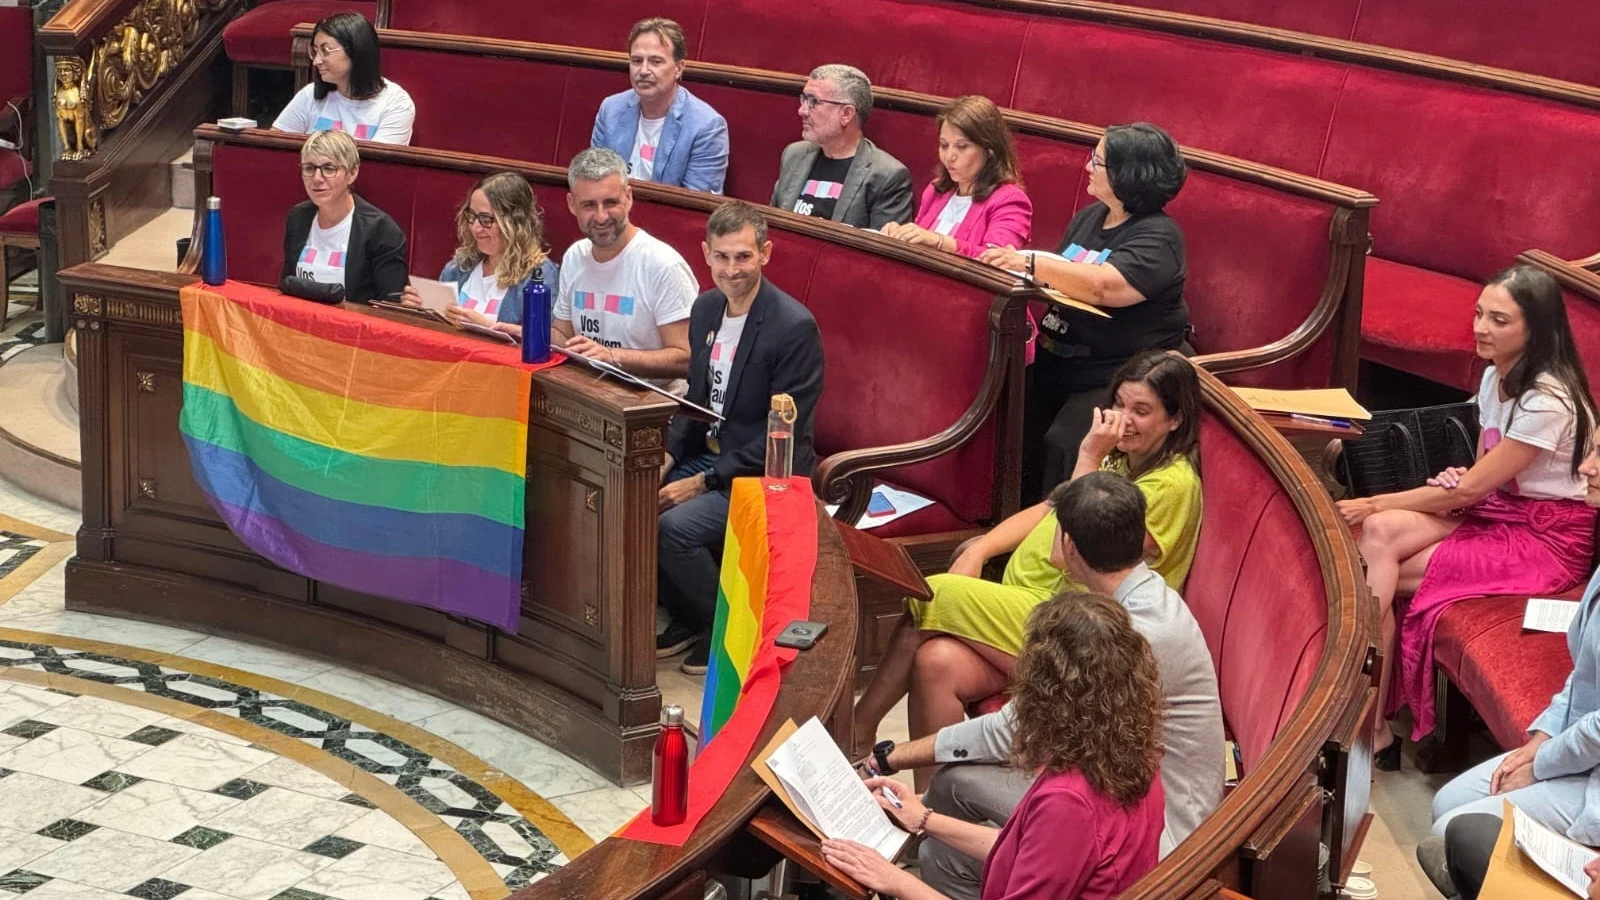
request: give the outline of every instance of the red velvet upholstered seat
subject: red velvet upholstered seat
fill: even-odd
[[[0,148],[0,189],[4,189],[23,181],[28,175],[31,168],[26,159],[18,152]]]
[[[348,2],[344,0],[278,0],[262,3],[230,22],[223,31],[225,53],[233,63],[248,66],[287,67],[293,64],[291,29],[297,24],[317,21],[339,12],[349,11],[359,13],[371,21],[376,17],[376,2]]]
[[[1502,748],[1511,750],[1525,742],[1527,726],[1547,707],[1553,694],[1562,687],[1573,666],[1563,634],[1523,631],[1521,626],[1527,598],[1513,595],[1467,599],[1449,608],[1439,619],[1434,639],[1435,665],[1477,710]],[[1578,600],[1581,589],[1561,596]]]
[[[0,234],[37,234],[39,227],[41,205],[53,198],[45,197],[20,204],[0,215]]]
[[[819,459],[843,450],[908,443],[930,437],[958,421],[976,396],[988,367],[990,295],[984,290],[913,265],[795,232],[774,231],[774,259],[766,273],[773,282],[808,306],[819,324],[825,353],[827,385],[853,385],[851,393],[825,390],[817,411],[815,440]],[[276,284],[281,263],[283,222],[289,208],[303,196],[294,152],[221,143],[213,149],[213,192],[231,208],[229,275],[240,280]],[[374,160],[362,164],[359,194],[394,217],[407,234],[411,271],[430,275],[442,266],[455,249],[454,214],[478,174]],[[962,446],[925,463],[891,469],[893,484],[939,501],[935,507],[891,524],[897,534],[960,530],[991,519],[995,513],[993,479],[971,475],[995,471],[995,434],[991,420]],[[708,288],[707,270],[699,262],[707,214],[650,200],[637,193],[631,220],[683,254]],[[580,235],[565,207],[565,185],[535,184],[536,199],[545,211],[546,238],[556,257]]]
[[[1482,363],[1475,355],[1472,327],[1473,310],[1481,288],[1481,283],[1370,256],[1366,261],[1365,296],[1376,299],[1363,304],[1361,357],[1467,391],[1475,390],[1481,378]]]

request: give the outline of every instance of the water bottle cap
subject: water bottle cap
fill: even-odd
[[[793,423],[797,416],[797,410],[793,398],[787,393],[772,394],[771,401],[771,410],[778,413],[785,422]]]
[[[221,210],[221,199],[216,196],[209,196],[206,201],[208,210]]]
[[[663,724],[667,725],[682,726],[684,719],[684,711],[681,706],[673,704],[669,704],[662,707],[662,718]]]

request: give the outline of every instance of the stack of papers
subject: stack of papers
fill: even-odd
[[[850,840],[872,848],[889,860],[894,860],[910,837],[890,820],[818,718],[813,717],[797,729],[792,722],[778,732],[770,748],[751,765],[801,821],[822,839]]]
[[[1353,399],[1346,389],[1288,390],[1239,387],[1232,390],[1257,412],[1295,414],[1344,420],[1369,421],[1372,417],[1371,413]]]
[[[1523,630],[1539,631],[1566,634],[1569,630],[1572,620],[1576,617],[1580,605],[1579,601],[1538,598],[1529,598],[1522,626]]]
[[[1599,855],[1596,851],[1578,844],[1544,826],[1515,806],[1511,806],[1513,821],[1513,838],[1516,845],[1527,857],[1562,885],[1581,898],[1587,897],[1589,878],[1583,871],[1585,865]]]
[[[868,530],[880,526],[931,505],[933,501],[925,497],[879,484],[875,486],[866,511],[853,526],[860,530]],[[825,508],[831,517],[838,512],[838,505],[830,505]]]

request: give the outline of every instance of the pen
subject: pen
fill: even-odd
[[[885,787],[880,787],[879,792],[892,805],[897,809],[903,809],[903,805],[895,794]]]
[[[1293,420],[1317,424],[1324,424],[1338,427],[1349,428],[1353,426],[1351,420],[1337,418],[1316,416],[1296,413],[1290,413],[1290,418]]]

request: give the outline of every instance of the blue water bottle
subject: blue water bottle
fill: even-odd
[[[545,363],[551,356],[550,344],[550,288],[542,281],[542,267],[536,267],[522,290],[522,360],[526,363]]]
[[[203,227],[202,250],[200,265],[202,280],[206,285],[222,285],[227,279],[227,260],[220,197],[212,196],[207,199],[206,214]]]

